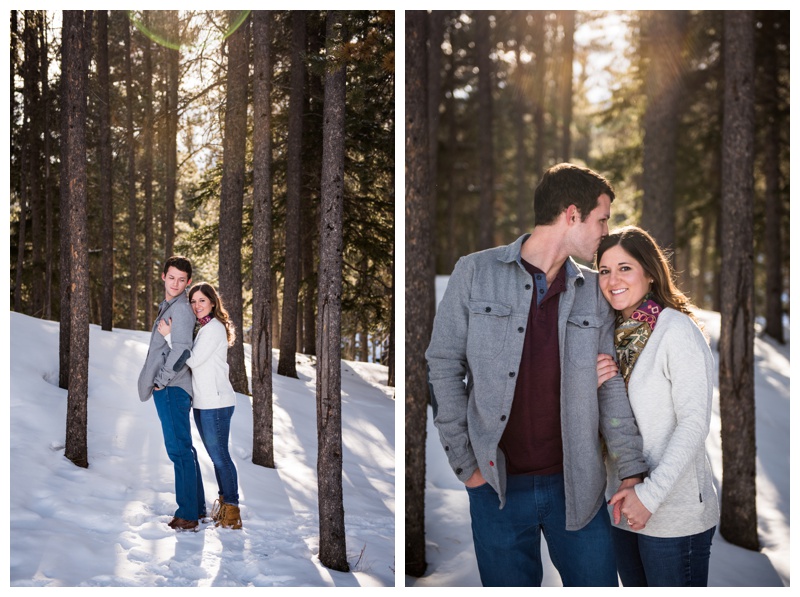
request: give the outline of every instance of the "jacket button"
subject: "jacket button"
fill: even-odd
[[[449,451],[449,446],[445,446],[445,451]]]
[[[531,288],[531,284],[526,284],[525,287],[525,289],[530,290]]]
[[[486,313],[491,312],[491,307],[486,307],[485,310]]]
[[[515,372],[510,372],[508,376],[512,378],[515,377]]]
[[[507,417],[505,416],[507,415],[502,415],[500,418],[501,421],[505,421]]]
[[[457,468],[456,471],[455,471],[457,475],[460,475],[462,473],[462,469],[461,468]]]
[[[519,327],[518,330],[519,333],[523,333],[524,332],[524,328],[523,327]]]
[[[584,326],[588,326],[589,324],[590,323],[586,320],[584,320],[583,323]]]
[[[492,468],[494,466],[494,462],[492,461],[490,461],[489,464]]]

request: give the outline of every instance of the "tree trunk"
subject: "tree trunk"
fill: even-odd
[[[320,534],[319,543],[319,558],[322,565],[335,570],[348,571],[344,517],[342,479],[341,392],[341,317],[344,180],[346,65],[339,56],[345,39],[343,17],[341,11],[329,11],[327,18],[326,51],[327,68],[325,82],[323,121],[323,162],[322,166],[318,322],[318,365],[316,389],[317,402],[318,461],[317,466]]]
[[[784,344],[783,307],[783,289],[782,204],[780,192],[780,129],[781,123],[778,102],[780,92],[775,41],[768,45],[764,66],[767,90],[765,97],[768,123],[766,131],[766,141],[764,145],[765,206],[764,248],[766,276],[766,333],[780,343]],[[767,11],[767,27],[774,24],[773,11]]]
[[[479,70],[478,93],[478,156],[480,175],[479,230],[479,251],[493,246],[494,222],[494,202],[493,137],[491,61],[490,56],[491,49],[488,11],[475,11],[475,18],[477,23],[476,44],[477,61]]]
[[[144,42],[144,64],[145,68],[143,86],[145,112],[142,130],[144,146],[147,150],[143,154],[143,187],[145,198],[145,211],[144,220],[145,236],[144,259],[144,326],[146,330],[152,330],[154,319],[154,291],[153,287],[154,271],[153,252],[154,248],[153,217],[153,152],[150,148],[154,148],[154,109],[153,104],[154,100],[152,80],[153,76],[152,57],[152,45],[149,38],[145,37]],[[145,19],[148,24],[149,18],[146,12]]]
[[[220,204],[219,240],[219,279],[220,293],[223,297],[231,318],[238,331],[234,345],[228,349],[229,376],[234,389],[238,393],[249,394],[248,382],[245,368],[243,344],[242,263],[242,229],[247,113],[248,54],[246,22],[228,37],[228,57],[227,96],[224,127],[223,164]],[[229,11],[230,23],[233,24],[238,11]]]
[[[253,262],[252,270],[253,307],[251,343],[252,349],[253,449],[253,464],[274,468],[273,431],[271,324],[271,290],[270,285],[272,222],[271,151],[271,106],[270,102],[272,70],[270,61],[271,11],[253,11],[254,74],[253,99],[254,103],[253,156]]]
[[[422,11],[406,11],[405,119],[406,189],[405,207],[406,231],[405,249],[406,345],[405,450],[405,554],[406,574],[418,577],[426,571],[424,521],[425,455],[428,391],[424,351],[430,339],[434,300],[434,275],[427,257],[432,243],[428,197],[430,184],[429,161],[427,154],[429,150],[426,99],[426,50],[427,30],[426,13]],[[478,22],[487,18],[483,15]]]
[[[97,15],[98,33],[98,60],[97,65],[100,99],[98,108],[99,128],[99,188],[102,223],[101,230],[102,261],[101,268],[102,291],[101,308],[101,328],[105,331],[111,331],[113,326],[114,290],[114,260],[113,251],[114,223],[112,189],[112,156],[110,122],[110,93],[108,43],[108,11],[100,10]]]
[[[533,188],[537,185],[540,178],[543,174],[544,168],[545,140],[545,122],[544,115],[545,93],[545,80],[546,70],[544,42],[545,36],[545,13],[541,11],[534,11],[532,23],[532,48],[534,55],[533,86],[533,126],[535,134],[534,150],[531,161],[531,170],[535,176]],[[529,229],[536,224],[528,219]],[[533,211],[533,206],[529,205],[529,210]]]
[[[64,68],[61,75],[65,78],[62,115],[67,121],[65,138],[68,176],[68,186],[70,197],[67,224],[70,230],[71,278],[72,293],[69,314],[63,314],[70,318],[70,369],[67,404],[66,437],[65,456],[78,466],[88,467],[87,438],[89,331],[88,231],[86,183],[86,143],[85,136],[86,114],[86,96],[85,89],[87,68],[83,11],[63,11],[62,51],[64,55]]]
[[[644,116],[643,173],[642,180],[643,196],[641,226],[649,232],[663,249],[675,249],[675,192],[677,133],[679,126],[683,73],[681,54],[682,48],[681,41],[687,15],[686,11],[648,11],[646,19],[646,46],[650,59],[646,80],[647,108]]]
[[[300,272],[300,203],[302,160],[303,111],[304,103],[306,33],[306,11],[292,11],[292,56],[290,73],[291,77],[291,91],[289,103],[289,123],[287,169],[287,190],[285,234],[285,262],[281,336],[280,343],[281,347],[277,374],[297,379],[296,364],[297,340],[297,313]]]
[[[530,200],[530,193],[526,179],[526,171],[529,166],[526,153],[525,142],[526,129],[524,120],[526,103],[526,96],[523,92],[524,87],[523,68],[521,57],[521,42],[519,34],[515,46],[515,59],[514,84],[516,97],[513,105],[514,113],[515,142],[516,146],[515,156],[516,204],[515,213],[517,225],[516,234],[518,236],[528,231],[527,214],[531,211]]]
[[[166,48],[168,69],[167,112],[166,117],[166,163],[165,186],[165,217],[164,224],[165,260],[173,255],[174,249],[175,223],[175,200],[177,185],[177,138],[178,116],[179,63],[180,53],[178,49]],[[168,11],[168,27],[174,40],[179,38],[179,22],[178,11]]]
[[[55,258],[53,247],[53,210],[50,183],[51,172],[50,167],[51,143],[49,99],[50,98],[48,73],[49,69],[48,48],[46,31],[47,23],[46,13],[42,20],[40,32],[41,60],[41,66],[40,70],[42,94],[44,133],[44,185],[45,235],[45,308],[44,316],[47,320],[52,318],[52,289],[53,265]]]
[[[455,95],[456,86],[455,75],[456,67],[455,52],[451,51],[449,57],[450,67],[447,78],[447,88],[449,92],[449,98],[447,110],[448,146],[447,173],[447,230],[452,231],[456,230],[457,220],[456,213],[459,200],[459,192],[457,184],[461,177],[457,175],[458,135],[457,112],[458,101]],[[452,271],[458,258],[458,234],[445,234],[447,246],[447,261],[444,267],[446,271]],[[434,185],[438,182],[433,178],[430,183]],[[431,227],[433,239],[435,229]]]
[[[754,388],[753,223],[754,111],[754,21],[752,11],[726,11],[724,18],[725,101],[723,127],[722,198],[724,207],[722,212],[721,318],[719,382],[723,475],[720,532],[727,541],[747,549],[758,550],[758,523],[756,509],[755,401]]]
[[[562,23],[564,35],[562,42],[562,55],[560,88],[561,94],[560,110],[561,122],[561,142],[560,153],[562,162],[570,161],[572,152],[571,145],[572,103],[572,85],[574,50],[575,11],[561,11],[560,16]]]
[[[129,20],[124,27],[126,94],[126,141],[128,156],[128,177],[127,182],[128,204],[128,238],[130,259],[129,264],[129,329],[136,330],[138,325],[138,280],[137,271],[138,267],[137,228],[138,215],[136,197],[136,180],[135,159],[136,147],[134,133],[133,100],[132,50],[131,43],[131,24]]]
[[[59,336],[59,388],[67,390],[69,386],[70,368],[70,330],[71,326],[70,305],[72,292],[71,287],[71,243],[69,221],[69,215],[71,211],[70,200],[70,182],[71,178],[69,170],[70,164],[68,157],[66,140],[69,135],[69,120],[63,112],[60,119],[60,157],[59,228],[59,285],[60,289]],[[62,75],[60,85],[60,99],[62,110],[68,103],[69,92],[67,78]],[[65,37],[62,32],[61,73],[66,73],[68,66],[68,52],[63,51],[66,46],[64,42]]]
[[[27,145],[30,157],[28,161],[29,199],[31,222],[31,299],[30,310],[34,316],[40,317],[44,310],[44,287],[43,236],[44,228],[42,219],[43,211],[41,188],[41,155],[40,140],[42,132],[41,101],[38,84],[40,77],[40,50],[38,42],[38,30],[42,11],[25,11],[26,17],[25,36],[26,88],[28,135]]]

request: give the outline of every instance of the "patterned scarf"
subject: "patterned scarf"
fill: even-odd
[[[615,344],[621,373],[627,387],[632,371],[640,353],[644,348],[656,324],[657,319],[662,309],[658,304],[651,299],[649,292],[643,303],[633,311],[630,318],[624,321],[621,313],[616,317]]]
[[[197,335],[200,329],[209,322],[213,318],[213,314],[210,314],[202,318],[196,320],[196,322],[193,333],[193,340]]]

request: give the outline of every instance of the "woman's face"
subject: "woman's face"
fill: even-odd
[[[197,319],[200,319],[210,314],[214,305],[213,304],[208,297],[198,290],[192,296],[190,303]]]
[[[652,279],[645,271],[640,263],[619,245],[615,245],[605,251],[598,265],[600,288],[609,304],[616,310],[621,312],[627,320],[632,313],[643,301],[645,296],[650,289]]]

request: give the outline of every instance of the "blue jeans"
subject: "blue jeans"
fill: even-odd
[[[612,532],[618,571],[624,586],[649,587],[657,586],[666,587],[707,587],[711,544],[716,526],[706,531],[693,535],[670,538],[653,537],[614,528]]]
[[[229,452],[228,443],[231,418],[234,411],[234,406],[215,409],[194,409],[194,417],[196,425],[206,449],[213,463],[220,496],[224,496],[224,503],[238,505],[239,501],[237,472]]]
[[[192,443],[189,413],[191,403],[191,399],[187,392],[181,388],[169,386],[153,393],[153,397],[162,428],[167,453],[174,466],[176,499],[178,508],[173,516],[187,520],[197,520],[205,515],[205,499],[201,474],[197,459],[197,455]]]
[[[509,475],[507,479],[507,500],[503,510],[499,509],[499,496],[489,484],[467,489],[469,495],[473,537],[481,580],[484,586],[541,586],[543,571],[541,556],[541,532],[545,535],[551,560],[559,572],[564,586],[619,586],[613,554],[609,518],[605,507],[584,527],[577,531],[567,531],[563,473],[549,475]]]

